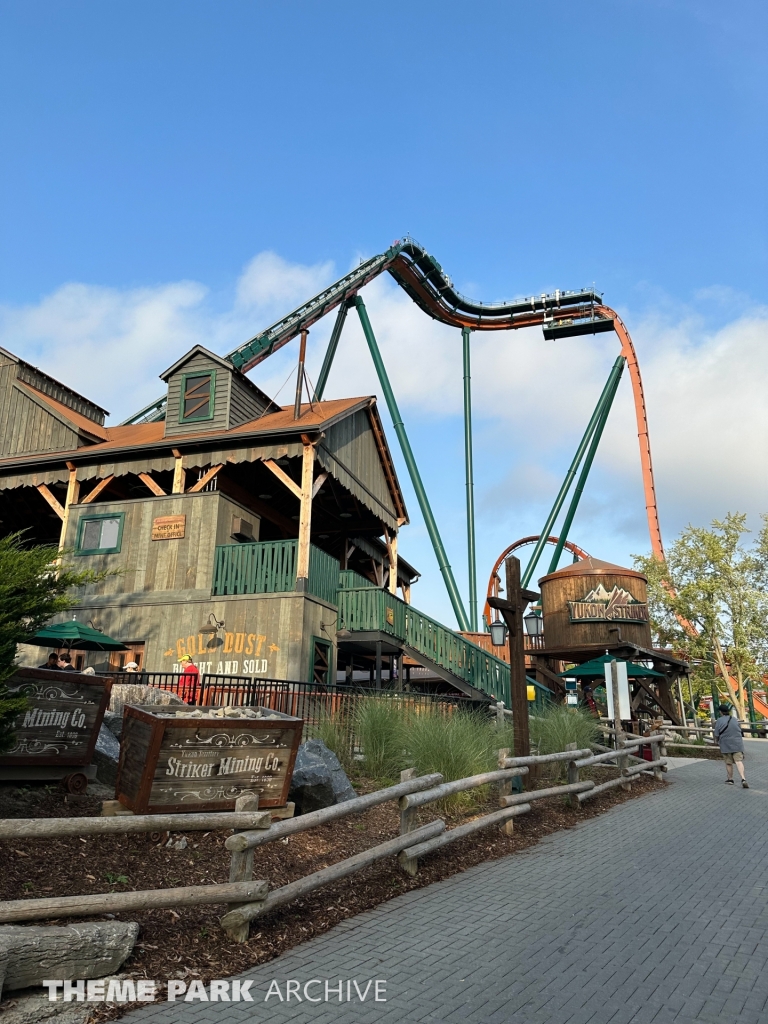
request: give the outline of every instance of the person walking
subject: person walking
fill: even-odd
[[[731,716],[731,707],[726,704],[721,704],[718,709],[721,716],[714,725],[714,737],[725,760],[727,777],[726,783],[734,786],[733,767],[735,763],[743,788],[749,788],[745,777],[744,764],[744,742],[739,722]]]

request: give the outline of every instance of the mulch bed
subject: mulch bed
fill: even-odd
[[[475,865],[524,850],[558,829],[570,828],[616,804],[664,788],[665,783],[646,777],[637,778],[628,794],[617,787],[574,809],[558,799],[534,805],[530,812],[516,819],[512,837],[493,827],[456,842],[422,860],[416,879],[402,873],[394,857],[380,862],[348,879],[321,889],[252,923],[250,941],[240,945],[228,939],[217,922],[226,907],[209,906],[116,915],[140,922],[140,939],[121,973],[134,978],[166,979],[171,978],[224,978],[270,960],[302,942],[327,931],[336,924],[405,892],[445,879]],[[167,834],[66,838],[36,842],[29,840],[0,840],[0,900],[148,889],[228,881],[230,855],[223,846],[228,833],[186,833],[188,846],[182,850],[166,848]],[[271,890],[398,835],[399,811],[392,801],[360,815],[322,826],[255,849],[254,878],[268,879]],[[0,786],[0,817],[13,818],[99,815],[100,800],[90,796],[67,796],[53,787],[20,789]],[[424,808],[423,821],[443,816],[448,828],[499,807],[491,793],[484,803],[447,810]],[[105,1020],[123,1013],[130,1007],[106,1004],[94,1009],[91,1020]],[[616,776],[611,770],[596,768],[582,774],[600,783]],[[360,785],[360,792],[376,787]],[[553,784],[542,779],[539,787]]]

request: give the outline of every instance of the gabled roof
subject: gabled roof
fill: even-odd
[[[74,398],[83,403],[90,406],[105,416],[109,415],[108,411],[101,407],[96,403],[77,392],[73,389],[52,377],[37,367],[0,346],[0,354],[15,363],[26,368],[36,375],[62,391],[66,392]]]
[[[249,378],[245,375],[230,362],[198,344],[191,349],[169,368],[159,375],[161,379],[167,382],[169,378],[183,368],[190,361],[201,354],[206,360],[237,378],[241,385],[247,388],[259,398],[261,404],[268,410],[274,412],[278,412],[282,409]]]
[[[160,379],[167,381],[169,377],[178,371],[188,362],[197,355],[202,355],[216,365],[230,372],[237,372],[232,363],[212,352],[201,345],[197,344],[166,370],[159,374]]]
[[[98,441],[106,441],[108,437],[108,430],[87,417],[81,414],[55,399],[21,380],[16,380],[15,385],[20,389],[30,395],[33,399],[46,405],[58,419],[72,426],[80,433],[84,433]]]

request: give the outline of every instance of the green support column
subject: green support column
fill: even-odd
[[[362,298],[358,295],[355,302],[360,320],[401,448],[421,511],[459,626],[461,631],[469,631],[469,622],[430,506],[405,429]]]
[[[315,390],[315,394],[318,400],[322,398],[343,327],[346,318],[348,307],[346,300],[340,306],[324,358]]]
[[[524,574],[521,583],[522,587],[527,589],[555,520],[561,509],[568,491],[588,445],[603,408],[605,400],[611,389],[614,378],[623,369],[624,357],[619,355],[612,369],[563,483],[548,517]]]
[[[462,330],[463,354],[464,416],[467,530],[468,575],[469,583],[469,615],[470,629],[476,633],[478,626],[478,616],[475,533],[472,435],[471,408],[470,340],[471,329],[465,326]]]
[[[595,428],[573,496],[564,521],[559,531],[559,538],[547,573],[555,573],[564,545],[568,538],[569,532],[588,476],[616,394],[623,370],[623,357],[622,364],[614,379],[611,391],[606,396],[601,415]]]

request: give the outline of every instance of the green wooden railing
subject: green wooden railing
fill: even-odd
[[[293,540],[269,541],[217,546],[215,556],[212,596],[270,593],[283,593],[296,591],[297,540]],[[339,561],[311,544],[310,550],[308,591],[313,595],[335,605],[338,586]]]
[[[391,635],[459,678],[487,694],[510,705],[510,674],[508,665],[465,638],[351,570],[340,571],[338,560],[311,544],[310,552],[308,592],[332,605],[338,603],[338,629],[347,629],[353,632],[383,632]],[[296,585],[297,540],[283,540],[217,546],[216,550],[212,596],[294,592]]]
[[[510,670],[507,664],[425,614],[386,591],[371,586],[338,590],[338,628],[356,631],[380,631],[391,635],[466,682],[510,706]]]
[[[341,570],[339,573],[339,581],[338,585],[339,589],[352,589],[364,587],[372,588],[376,588],[377,585],[360,574],[352,570]]]

